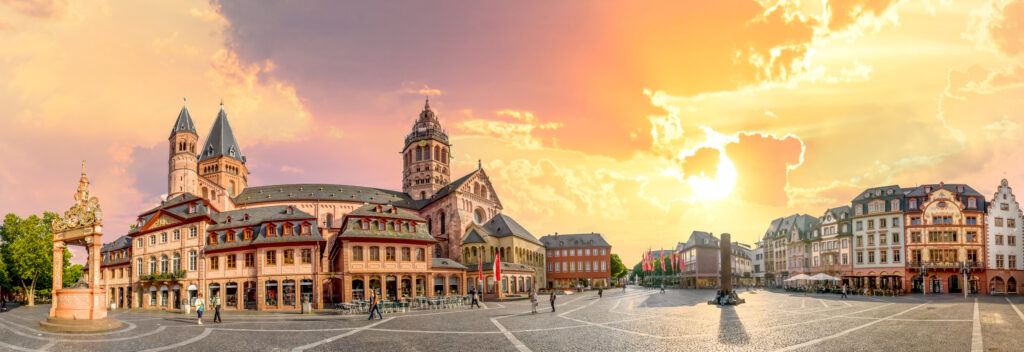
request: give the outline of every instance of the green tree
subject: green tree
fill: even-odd
[[[618,255],[613,253],[611,256],[610,271],[612,278],[620,279],[626,276],[627,270],[625,266]]]
[[[42,218],[35,215],[22,219],[14,214],[7,214],[0,230],[0,238],[3,242],[2,251],[2,256],[5,260],[9,279],[21,287],[27,298],[29,306],[33,306],[37,287],[52,282],[52,263],[53,247],[51,222],[57,215],[53,213],[46,212]]]
[[[79,264],[69,265],[70,259],[70,254],[66,249],[65,252],[66,256],[65,263],[63,273],[62,281],[63,287],[68,287],[73,285],[83,276],[84,270],[83,272],[84,266]]]

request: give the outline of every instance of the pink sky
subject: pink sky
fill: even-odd
[[[826,208],[845,204],[864,188],[890,184],[966,183],[990,195],[1001,178],[1024,183],[1020,144],[1024,78],[1024,0],[997,0],[972,2],[871,0],[790,2],[731,0],[711,2],[658,2],[639,7],[624,2],[532,1],[502,4],[443,1],[353,3],[326,1],[256,4],[238,1],[130,2],[0,1],[0,107],[0,155],[9,167],[0,170],[0,212],[23,215],[66,209],[71,203],[80,161],[86,158],[94,190],[105,210],[107,241],[123,234],[138,213],[156,204],[166,189],[166,139],[184,96],[203,140],[223,99],[242,150],[249,157],[250,185],[316,182],[399,188],[401,144],[427,94],[453,139],[454,178],[470,171],[482,160],[508,213],[539,237],[549,233],[601,232],[629,264],[638,260],[642,249],[670,248],[696,230],[731,233],[734,239],[753,244],[773,218],[799,212],[820,216]]]

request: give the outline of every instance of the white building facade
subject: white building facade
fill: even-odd
[[[1003,179],[1000,184],[990,203],[986,214],[987,252],[987,263],[990,293],[994,294],[1005,293],[1017,293],[1020,280],[1024,279],[1024,262],[1024,251],[1022,245],[1024,238],[1024,221],[1021,209],[1006,179]]]

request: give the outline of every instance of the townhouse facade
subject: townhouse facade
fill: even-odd
[[[1019,289],[1018,284],[1024,277],[1024,247],[1021,242],[1024,241],[1022,211],[1006,179],[1002,179],[988,206],[985,220],[987,257],[987,275],[990,281],[989,288],[992,293],[1018,294]]]
[[[871,188],[864,191],[852,201],[853,214],[853,245],[851,253],[853,260],[852,274],[849,276],[854,286],[875,289],[902,290],[906,276],[904,244],[903,206],[905,190],[896,185]]]

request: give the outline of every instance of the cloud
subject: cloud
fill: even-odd
[[[68,4],[66,0],[0,0],[0,5],[8,6],[16,12],[26,16],[41,19],[59,19],[68,12]]]
[[[542,147],[541,139],[534,135],[534,131],[552,131],[561,128],[563,124],[554,122],[540,123],[534,115],[530,112],[511,110],[506,109],[497,112],[497,116],[511,117],[513,121],[492,120],[484,119],[472,119],[460,122],[456,126],[460,131],[475,134],[497,137],[508,141],[514,146],[525,149],[538,149]]]
[[[1011,57],[1024,53],[1024,4],[1024,0],[991,0],[981,7],[971,11],[971,19],[963,36],[974,41],[977,47]]]
[[[282,165],[279,170],[284,173],[299,174],[300,174],[304,173],[304,170],[295,167],[284,165]]]

